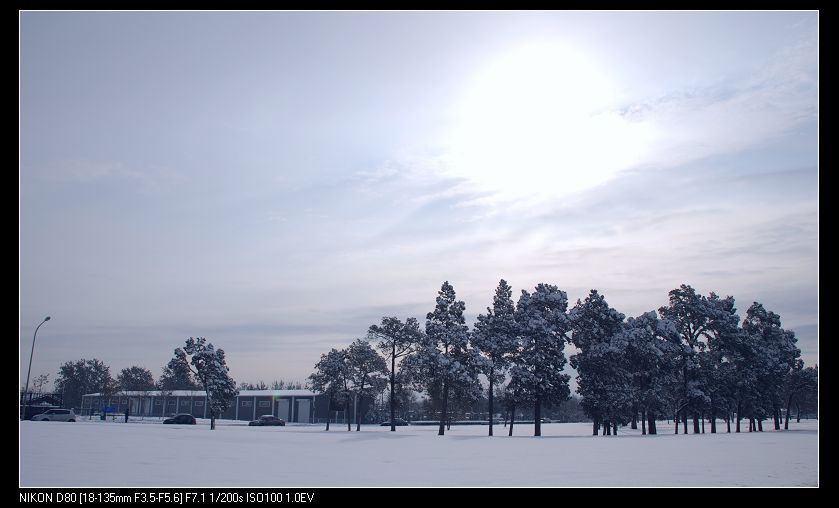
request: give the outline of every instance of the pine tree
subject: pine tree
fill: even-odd
[[[390,361],[390,415],[391,431],[396,431],[396,384],[397,374],[396,363],[398,359],[406,357],[413,353],[423,338],[423,333],[416,318],[408,318],[403,324],[397,317],[383,317],[380,325],[372,325],[368,331],[368,337],[372,340],[378,340],[378,347]]]
[[[669,291],[669,306],[658,309],[662,318],[670,320],[675,324],[682,342],[681,369],[681,385],[679,395],[679,406],[685,434],[687,431],[687,420],[689,412],[693,417],[694,433],[699,433],[699,413],[704,403],[704,385],[699,364],[698,353],[704,350],[707,344],[701,339],[709,337],[710,333],[711,309],[707,303],[707,299],[695,291],[691,286],[682,284],[680,288]]]
[[[768,311],[757,301],[748,309],[743,325],[743,329],[757,347],[757,378],[759,389],[759,398],[752,408],[753,414],[758,420],[759,429],[762,429],[762,420],[771,414],[773,416],[775,429],[780,431],[780,421],[781,393],[785,382],[795,367],[801,352],[796,345],[797,340],[794,333],[781,328],[780,316],[774,312]]]
[[[676,366],[673,362],[675,346],[678,340],[675,328],[671,322],[664,320],[659,320],[655,312],[651,311],[634,318],[628,318],[622,327],[621,331],[614,335],[612,341],[623,360],[622,364],[630,380],[633,417],[636,412],[640,414],[643,434],[657,434],[656,419],[658,415],[664,414],[669,404],[666,388],[671,381]]]
[[[534,436],[541,436],[541,404],[551,404],[566,400],[570,394],[568,383],[571,377],[562,373],[566,360],[563,351],[566,339],[566,334],[570,329],[570,322],[566,314],[567,306],[567,295],[553,285],[539,283],[532,294],[522,290],[515,312],[520,348],[516,363],[511,370],[520,381],[522,388],[531,395],[534,406]]]
[[[611,422],[607,419],[613,412],[609,405],[617,382],[609,377],[618,370],[619,355],[611,353],[611,342],[614,335],[621,331],[624,315],[609,306],[604,297],[592,288],[588,297],[583,301],[578,300],[574,308],[569,312],[572,334],[571,342],[580,350],[571,359],[571,365],[578,373],[578,392],[582,398],[582,407],[593,420],[593,435],[597,435],[601,422],[604,427],[604,435],[609,431]]]
[[[706,301],[709,314],[709,323],[708,328],[709,334],[707,342],[708,350],[700,353],[699,358],[700,369],[705,385],[704,391],[708,405],[709,416],[711,423],[710,433],[716,433],[716,420],[719,410],[723,410],[729,415],[733,407],[737,373],[734,367],[734,359],[728,352],[728,344],[737,341],[740,333],[739,320],[735,306],[735,299],[731,296],[722,299],[712,291]]]
[[[438,435],[444,435],[448,416],[448,405],[450,393],[454,388],[468,391],[465,387],[478,385],[477,374],[482,365],[482,361],[478,353],[471,348],[468,341],[468,330],[463,313],[466,305],[457,299],[454,289],[446,280],[438,293],[435,309],[427,314],[425,335],[418,346],[415,354],[407,358],[403,363],[403,367],[415,386],[424,388],[432,398],[436,392],[440,402],[440,418]]]
[[[786,382],[785,391],[787,398],[785,416],[784,429],[788,431],[791,407],[794,400],[799,397],[803,398],[804,394],[817,392],[818,388],[818,367],[811,367],[803,368],[803,362],[799,361],[789,375]]]
[[[472,343],[484,356],[486,360],[485,370],[489,383],[488,395],[489,427],[488,435],[493,436],[494,394],[494,386],[502,382],[504,377],[504,371],[510,363],[512,355],[517,351],[517,331],[515,317],[515,307],[511,297],[512,290],[505,280],[501,279],[496,289],[492,308],[487,307],[487,314],[478,316],[472,336]]]

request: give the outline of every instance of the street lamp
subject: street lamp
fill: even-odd
[[[50,316],[47,316],[36,328],[35,332],[33,336],[33,342],[30,354],[29,369],[28,367],[27,378],[25,388],[22,399],[25,397],[28,392],[28,385],[30,377],[31,371],[31,366],[34,353],[34,349],[35,341],[37,336],[37,332],[41,325],[50,320]],[[25,416],[25,409],[26,405],[22,404],[22,411],[23,413],[21,417],[23,419]]]

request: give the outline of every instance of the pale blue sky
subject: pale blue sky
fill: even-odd
[[[636,315],[666,304],[668,291],[682,283],[736,297],[741,316],[755,299],[782,316],[784,326],[796,331],[808,365],[818,361],[818,14],[813,12],[731,13],[569,13],[559,12],[413,13],[24,13],[20,17],[20,358],[23,383],[34,328],[46,314],[54,318],[39,330],[32,373],[56,375],[60,363],[84,357],[104,359],[115,376],[124,366],[143,365],[156,374],[188,336],[203,336],[227,351],[232,375],[239,381],[305,379],[323,351],[348,344],[384,315],[425,317],[443,280],[449,280],[466,304],[469,322],[488,305],[501,276],[518,292],[541,282],[557,284],[574,302],[595,287],[624,314]]]

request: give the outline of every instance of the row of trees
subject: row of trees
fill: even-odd
[[[406,390],[425,392],[439,415],[439,435],[443,435],[449,420],[449,403],[462,405],[477,400],[486,389],[489,413],[495,415],[495,399],[500,398],[508,414],[514,415],[517,407],[527,406],[534,410],[534,435],[541,435],[541,410],[568,401],[570,376],[564,372],[566,344],[575,348],[569,362],[576,371],[582,409],[593,420],[593,434],[612,435],[620,425],[641,423],[642,433],[657,434],[656,419],[669,418],[681,423],[686,434],[688,418],[693,420],[693,432],[704,432],[706,419],[713,434],[718,416],[726,420],[729,433],[733,419],[737,433],[743,417],[749,420],[749,430],[762,430],[762,421],[772,416],[777,430],[783,413],[787,429],[792,402],[817,391],[817,367],[804,367],[793,331],[781,329],[780,317],[755,301],[741,323],[732,297],[704,296],[685,284],[670,292],[668,306],[630,318],[610,307],[596,289],[569,309],[566,293],[549,284],[538,284],[533,292],[523,291],[514,305],[510,286],[501,279],[487,313],[479,315],[471,331],[464,321],[465,303],[456,299],[454,288],[446,281],[438,293],[434,310],[427,314],[424,331],[415,318],[386,317],[369,328],[366,340],[358,340],[345,350],[334,349],[321,357],[308,381],[312,388],[329,394],[330,403],[371,395],[387,379],[390,395],[391,430],[395,430],[396,405]],[[367,344],[375,341],[382,357]],[[489,435],[493,435],[493,420],[490,416]]]
[[[211,421],[211,429],[215,429],[215,417],[225,411],[238,392],[235,382],[229,375],[224,351],[216,348],[204,338],[188,338],[183,348],[175,348],[173,357],[164,367],[160,379],[155,383],[152,373],[144,367],[134,366],[123,369],[115,379],[111,376],[110,369],[105,363],[97,359],[90,360],[82,359],[61,365],[55,384],[56,391],[63,394],[63,402],[66,407],[80,408],[83,395],[89,393],[101,393],[107,397],[121,391],[143,392],[157,390],[166,391],[183,390],[197,390],[202,389],[207,392]]]
[[[694,433],[704,432],[705,421],[710,421],[710,432],[715,434],[717,417],[723,417],[730,433],[732,420],[738,433],[742,418],[749,420],[749,430],[762,431],[763,420],[773,417],[775,429],[780,429],[781,414],[787,415],[783,427],[788,428],[790,406],[797,396],[817,389],[818,367],[804,368],[794,333],[781,327],[780,317],[756,302],[749,307],[741,324],[733,296],[722,298],[712,292],[707,296],[700,295],[690,286],[683,285],[669,292],[669,305],[630,319],[609,306],[604,297],[594,290],[569,313],[572,323],[572,342],[580,351],[570,359],[578,374],[578,388],[584,407],[594,422],[593,434],[601,423],[605,434],[617,431],[617,425],[630,424],[635,428],[640,418],[643,433],[657,434],[655,423],[659,417],[673,417],[675,434],[681,421],[683,434],[688,432],[688,419],[692,420]]]
[[[265,383],[262,379],[255,383],[249,382],[239,382],[239,390],[301,390],[305,388],[305,383],[298,381],[291,380],[291,381],[281,379],[279,380],[275,380],[269,384]]]

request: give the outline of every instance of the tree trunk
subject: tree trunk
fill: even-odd
[[[439,424],[438,435],[445,435],[445,425],[447,421],[447,415],[448,391],[449,389],[447,380],[443,380],[443,395],[441,417]]]
[[[726,415],[726,419],[727,433],[731,433],[731,423],[730,425],[731,420],[731,416],[727,410]]]
[[[493,437],[493,377],[494,369],[492,368],[490,369],[489,384],[488,404],[489,416],[489,430],[488,435]]]
[[[762,417],[759,417],[757,420],[758,430],[759,432],[763,432],[762,423]]]
[[[607,434],[608,431],[609,433],[610,426],[609,422],[606,420],[604,420],[602,424],[602,431],[601,435],[604,436],[608,435]]]
[[[700,433],[699,416],[695,412],[692,418],[693,422],[693,433],[695,434]]]
[[[674,416],[675,432],[675,434],[678,435],[679,433],[679,426],[680,422],[679,420],[678,413]]]
[[[534,436],[541,436],[541,400],[538,395],[535,400],[534,415],[534,421],[535,425],[534,430]]]
[[[656,422],[656,416],[654,412],[651,411],[647,412],[648,426],[648,434],[653,435],[657,435]]]
[[[800,423],[801,417],[801,412],[800,403],[797,403],[797,416],[796,423]]]
[[[599,420],[596,416],[594,419],[593,417],[593,434],[591,435],[597,436],[599,432]]]
[[[717,432],[716,425],[716,416],[715,411],[712,407],[712,412],[710,416],[710,431],[713,435]]]
[[[740,433],[741,411],[741,401],[738,400],[737,406],[736,417],[736,433]]]
[[[328,397],[327,408],[327,414],[326,431],[329,431],[330,426],[331,406],[331,402],[332,396]]]
[[[786,407],[785,421],[784,426],[784,430],[788,430],[789,420],[789,416],[791,407],[791,403],[793,398],[793,394],[790,394]]]
[[[350,407],[349,402],[350,402],[349,397],[349,391],[347,391],[345,399],[345,406],[346,418],[345,418],[347,426],[347,431],[351,431],[351,424],[352,422],[349,411]]]
[[[683,434],[686,435],[688,434],[687,427],[688,418],[687,413],[687,409],[683,410],[682,418],[683,430]]]
[[[633,414],[633,417],[631,423],[631,429],[637,429],[638,413],[636,409]]]
[[[776,430],[780,430],[780,411],[776,404],[773,404],[773,415],[774,429]]]
[[[509,423],[510,423],[509,427],[508,436],[512,436],[513,434],[513,428],[515,416],[515,404],[512,404],[510,412],[510,418]]]
[[[396,341],[392,339],[393,340],[391,360],[391,368],[390,391],[390,430],[395,432],[396,428],[395,419],[396,406],[395,393],[395,368],[396,346]]]
[[[701,422],[702,420],[701,427],[701,433],[704,434],[705,432],[705,417],[704,412],[701,416]]]
[[[356,393],[354,399],[354,413],[356,421],[356,431],[360,431],[360,418],[358,408],[358,393]],[[364,386],[362,382],[361,389],[361,393],[363,393]]]
[[[613,425],[613,435],[615,435],[615,437],[618,433],[618,426],[617,422],[614,422]]]
[[[642,435],[646,435],[646,410],[642,410],[641,414],[642,434]]]

